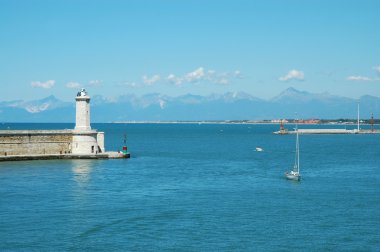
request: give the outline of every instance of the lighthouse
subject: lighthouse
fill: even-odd
[[[76,98],[75,97],[76,103],[76,121],[75,130],[80,131],[87,131],[91,130],[90,121],[90,98],[84,88],[83,87],[79,93],[78,91]]]
[[[83,87],[77,94],[76,99],[76,116],[75,127],[73,131],[73,136],[72,153],[80,155],[96,155],[104,152],[104,132],[98,132],[95,130],[91,129],[90,122],[90,98],[85,89]]]

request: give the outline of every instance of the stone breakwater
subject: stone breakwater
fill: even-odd
[[[37,155],[60,154],[68,154],[72,152],[72,147],[73,135],[72,130],[4,130],[0,132],[0,156],[29,155]]]
[[[76,145],[74,138],[78,135],[74,130],[0,130],[0,161],[32,160],[43,159],[93,159],[116,158],[123,158],[127,155],[117,152],[104,152],[104,146],[99,146],[94,143],[94,148],[91,149],[89,153],[83,154],[73,153],[73,147],[75,150]],[[97,133],[90,132],[89,135],[93,135],[95,140],[99,135],[103,141],[103,133]]]

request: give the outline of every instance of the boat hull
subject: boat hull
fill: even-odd
[[[285,177],[289,180],[299,181],[301,180],[301,176],[296,174],[285,173]]]

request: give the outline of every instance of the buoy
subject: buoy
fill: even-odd
[[[122,148],[122,152],[124,156],[124,158],[130,158],[130,152],[129,154],[128,149],[126,145],[126,141],[127,137],[125,133],[124,135],[124,146]]]

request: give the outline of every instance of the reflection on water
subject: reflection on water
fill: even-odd
[[[73,179],[78,187],[83,189],[87,186],[91,178],[91,173],[93,162],[92,160],[72,160],[72,165]]]

